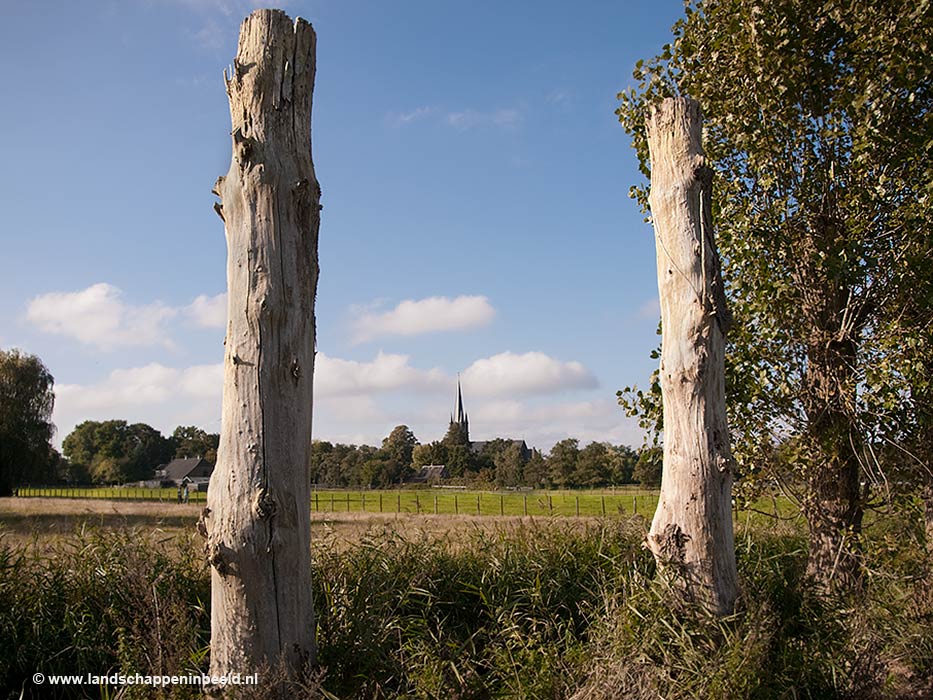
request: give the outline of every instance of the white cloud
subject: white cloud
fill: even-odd
[[[176,316],[177,310],[160,302],[139,306],[130,305],[122,301],[122,291],[110,284],[99,283],[77,292],[54,292],[38,296],[30,301],[27,308],[27,319],[45,332],[74,338],[83,343],[95,346],[102,350],[110,350],[122,346],[147,345],[158,345],[169,348],[174,347],[165,328],[166,322]]]
[[[193,366],[183,369],[170,368],[158,363],[151,363],[142,367],[113,370],[107,378],[100,383],[88,385],[60,384],[55,388],[57,404],[65,403],[70,408],[96,409],[105,408],[116,410],[128,407],[165,403],[171,399],[182,401],[189,398],[203,399],[208,398],[220,401],[223,384],[223,364]]]
[[[212,296],[200,295],[186,306],[173,307],[158,301],[149,304],[137,305],[125,303],[121,289],[107,283],[98,283],[80,291],[70,292],[55,292],[39,295],[27,304],[26,319],[44,332],[65,336],[106,351],[132,346],[157,346],[172,349],[176,346],[171,337],[170,322],[176,319],[187,319],[198,326],[208,328],[223,328],[226,324],[227,301],[225,292]]]
[[[592,389],[599,385],[595,376],[579,362],[573,361],[565,362],[552,358],[541,352],[529,352],[522,354],[504,352],[488,358],[477,360],[466,369],[462,376],[463,384],[473,392],[483,395],[526,395],[551,393],[575,389]]]
[[[509,108],[496,110],[489,112],[483,112],[471,109],[458,112],[451,112],[446,115],[446,121],[448,125],[458,130],[463,131],[482,126],[494,126],[504,128],[517,127],[523,122],[523,115],[518,109]]]
[[[59,384],[55,390],[58,405],[74,410],[78,409],[119,411],[127,408],[153,406],[166,403],[181,404],[191,400],[209,400],[215,402],[219,411],[223,387],[224,371],[222,363],[174,368],[155,362],[140,367],[114,370],[101,382],[87,385]],[[371,401],[369,395],[396,391],[400,392],[449,391],[453,386],[452,379],[439,369],[421,370],[410,365],[408,356],[380,353],[369,363],[330,357],[320,351],[315,358],[315,398],[330,399],[333,405],[360,407],[360,401]],[[346,416],[353,415],[355,409],[347,409]]]
[[[315,361],[315,369],[314,392],[316,397],[365,395],[371,393],[408,390],[409,391],[421,391],[451,387],[451,380],[440,369],[422,370],[410,366],[408,356],[404,355],[378,353],[373,362],[362,362],[330,357],[318,351]]]
[[[387,124],[395,128],[398,128],[409,124],[413,122],[425,119],[433,115],[436,111],[435,107],[423,106],[407,112],[388,112],[385,117]]]
[[[314,437],[327,440],[378,445],[395,424],[408,424],[423,442],[441,438],[444,433],[455,395],[454,379],[439,369],[422,370],[411,366],[408,356],[379,353],[372,361],[363,362],[334,358],[318,352],[315,372]],[[116,370],[95,384],[57,384],[55,415],[59,442],[83,420],[125,419],[130,422],[146,422],[168,435],[177,425],[198,425],[211,432],[220,431],[223,367],[221,363],[175,368],[154,362],[143,366]],[[522,399],[520,391],[510,394],[504,392],[485,398],[479,386],[463,376],[465,404],[470,416],[471,436],[477,440],[505,437],[525,439],[529,445],[546,450],[557,441],[569,436],[579,438],[582,444],[594,440],[637,445],[641,443],[641,432],[634,420],[627,419],[611,397],[558,402],[545,397]]]
[[[219,432],[223,381],[223,367],[222,363],[178,368],[168,367],[159,363],[151,363],[141,367],[114,370],[102,381],[90,384],[58,384],[55,388],[56,399],[54,421],[58,429],[57,440],[62,440],[77,424],[86,420],[124,419],[130,422],[145,422],[167,435],[178,425],[197,425],[211,432]]]
[[[184,310],[186,315],[198,325],[207,328],[224,328],[227,320],[227,293],[221,293],[214,296],[200,295],[189,305]]]
[[[660,302],[658,297],[654,297],[654,298],[644,301],[639,307],[636,313],[638,319],[656,319],[660,317]]]
[[[510,400],[480,403],[469,410],[471,434],[475,439],[490,439],[494,437],[507,437],[524,439],[530,445],[546,451],[556,442],[568,437],[578,438],[582,446],[592,441],[609,442],[616,444],[640,445],[643,439],[643,431],[638,427],[636,419],[626,418],[614,400],[608,399],[597,399],[585,401],[534,404]]]
[[[355,309],[359,317],[353,322],[355,343],[365,342],[381,336],[392,335],[410,336],[437,331],[460,330],[484,325],[490,322],[495,315],[495,310],[485,296],[459,296],[453,299],[446,297],[432,297],[419,300],[405,300],[389,311],[381,313],[371,310]]]

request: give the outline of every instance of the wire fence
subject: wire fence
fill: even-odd
[[[502,516],[604,516],[642,514],[651,517],[657,505],[658,491],[575,492],[571,491],[493,492],[488,491],[406,490],[355,491],[315,489],[311,497],[311,511],[318,513],[365,513]],[[117,487],[83,488],[82,487],[22,487],[17,490],[17,496],[27,498],[99,499],[121,501],[176,503],[185,498],[175,488]],[[207,497],[205,492],[191,490],[187,497],[189,503],[203,503]]]

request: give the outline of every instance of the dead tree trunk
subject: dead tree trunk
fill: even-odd
[[[201,525],[212,569],[211,674],[249,673],[282,663],[291,675],[316,658],[310,553],[310,460],[315,331],[314,304],[318,275],[319,188],[311,158],[311,115],[316,36],[310,24],[277,10],[256,10],[241,25],[237,55],[226,84],[231,108],[233,157],[228,173],[218,179],[214,192],[222,199],[215,207],[225,223],[228,251],[228,311],[221,435],[216,469],[213,473]]]
[[[660,500],[648,535],[648,545],[664,573],[680,581],[689,600],[698,602],[717,614],[731,614],[737,594],[737,578],[731,510],[732,460],[725,408],[724,373],[724,345],[731,318],[726,306],[717,250],[713,238],[710,203],[711,175],[702,150],[700,106],[694,100],[671,97],[652,110],[646,122],[651,164],[650,204],[656,235],[658,280],[662,321],[662,354],[660,372],[663,401],[664,454]]]

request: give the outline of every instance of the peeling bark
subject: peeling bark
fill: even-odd
[[[310,459],[315,326],[314,305],[318,275],[319,188],[311,159],[311,113],[315,68],[315,34],[310,24],[277,10],[257,10],[243,22],[232,73],[224,76],[231,109],[233,154],[229,172],[217,180],[213,191],[222,201],[214,207],[224,221],[228,248],[228,310],[221,434],[218,459],[198,529],[206,534],[208,558],[212,569],[211,674],[252,673],[268,666],[285,668],[294,675],[315,659],[315,634],[311,590],[310,531]]]
[[[669,98],[653,109],[646,122],[651,162],[650,204],[656,235],[658,280],[662,321],[662,350],[660,377],[663,398],[664,458],[660,499],[648,536],[648,545],[663,572],[682,585],[686,597],[721,615],[732,613],[738,590],[731,508],[733,465],[725,407],[724,368],[725,336],[732,321],[726,305],[718,254],[713,238],[710,203],[712,173],[707,166],[701,144],[701,116],[698,102],[683,98]]]

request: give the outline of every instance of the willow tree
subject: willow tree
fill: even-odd
[[[860,579],[860,533],[864,510],[884,482],[880,471],[911,457],[895,446],[916,426],[924,373],[906,347],[918,347],[930,329],[931,251],[929,221],[931,194],[931,132],[930,41],[928,4],[902,0],[872,4],[843,0],[711,0],[686,3],[686,15],[673,28],[674,39],[658,56],[636,66],[636,86],[621,94],[620,120],[631,135],[646,175],[650,169],[643,119],[649,105],[667,96],[688,94],[699,101],[706,116],[704,145],[714,174],[717,231],[727,295],[736,320],[727,361],[727,387],[735,456],[747,477],[764,466],[798,498],[809,525],[808,575],[822,588],[852,588]],[[633,412],[658,416],[655,391],[628,398]],[[915,313],[907,314],[907,280],[921,300]],[[648,209],[647,188],[635,187],[632,194]]]
[[[222,422],[217,465],[212,477],[202,521],[212,573],[211,675],[247,673],[282,664],[294,675],[315,658],[315,635],[311,591],[310,530],[310,464],[315,325],[314,304],[318,275],[317,250],[320,193],[311,158],[311,113],[315,68],[315,34],[310,24],[275,10],[257,10],[242,23],[233,71],[225,80],[231,110],[233,157],[227,175],[218,179],[215,190],[221,201],[216,207],[225,224],[228,249],[228,306]]]
[[[672,573],[687,595],[718,615],[732,614],[738,591],[731,509],[732,460],[725,404],[724,371],[725,338],[732,321],[725,300],[711,217],[711,176],[701,143],[701,113],[697,101],[684,98],[668,98],[650,108],[646,125],[651,167],[650,202],[657,243],[657,273],[663,332],[659,376],[663,399],[664,445],[662,482],[657,509],[646,541],[662,570]]]
[[[13,349],[9,351],[0,350],[0,497],[9,496],[20,483],[49,483],[55,480],[51,441],[55,428],[51,420],[55,397],[53,387],[54,379],[39,357]]]

